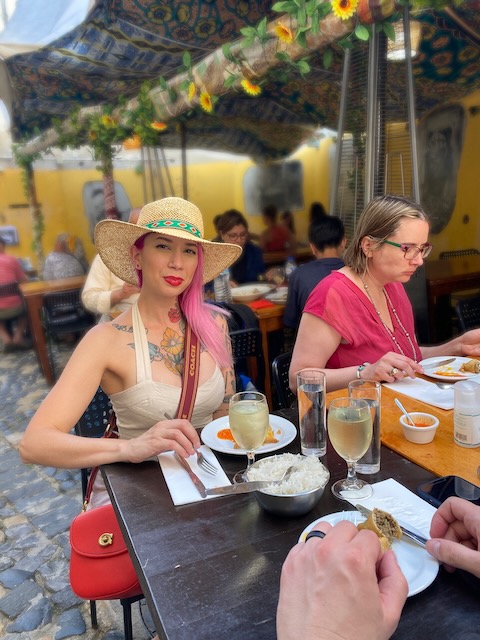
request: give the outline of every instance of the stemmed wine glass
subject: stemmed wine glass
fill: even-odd
[[[341,397],[331,401],[328,412],[328,418],[327,422],[330,441],[335,450],[347,463],[348,470],[347,478],[336,482],[332,487],[333,494],[340,499],[363,499],[372,495],[372,487],[367,483],[357,478],[355,464],[365,454],[371,442],[373,430],[371,413],[368,403],[364,400],[347,397]]]
[[[263,445],[268,430],[269,422],[269,413],[267,401],[265,395],[259,392],[253,391],[244,391],[235,394],[231,397],[229,405],[229,423],[232,434],[237,444],[246,451],[247,457],[247,468],[236,473],[234,477],[234,482],[238,483],[247,481],[248,470],[255,459],[255,451]]]

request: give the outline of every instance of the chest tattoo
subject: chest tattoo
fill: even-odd
[[[184,331],[185,323],[183,319],[179,319],[179,331],[172,328],[168,327],[164,332],[159,345],[153,343],[148,340],[148,347],[150,362],[163,362],[169,371],[176,375],[181,376],[183,372],[184,364],[184,335],[180,331]],[[113,324],[117,330],[129,333],[133,333],[133,328],[130,326]],[[135,350],[135,343],[128,343],[128,346]],[[205,347],[201,344],[201,353]]]

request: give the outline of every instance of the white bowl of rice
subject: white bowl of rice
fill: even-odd
[[[330,477],[330,473],[316,456],[304,456],[300,454],[285,453],[264,458],[255,462],[250,468],[248,475],[248,481],[274,481],[282,477],[285,472],[289,467],[294,466],[294,470],[285,481],[279,484],[274,484],[254,493],[260,505],[266,510],[274,514],[291,517],[303,515],[311,510],[318,502]]]

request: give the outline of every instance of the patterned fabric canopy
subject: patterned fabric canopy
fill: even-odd
[[[222,45],[238,38],[242,27],[257,24],[264,15],[270,22],[278,15],[271,11],[271,0],[172,0],[167,3],[148,0],[100,0],[83,23],[65,35],[39,50],[12,56],[5,63],[13,94],[12,130],[15,140],[25,139],[51,126],[53,117],[64,117],[77,105],[87,106],[115,100],[119,96],[134,97],[144,80],[176,76],[184,53],[188,49],[194,61],[198,61]],[[208,148],[248,154],[258,159],[273,159],[285,156],[308,138],[317,127],[324,126],[335,129],[337,125],[343,50],[336,46],[332,65],[327,72],[322,65],[322,51],[311,56],[312,72],[305,77],[291,73],[286,79],[265,84],[261,97],[253,98],[233,91],[218,100],[213,116],[197,111],[189,115],[186,122],[187,146],[194,148]],[[479,38],[480,12],[478,5],[471,2],[445,12],[423,12],[417,17],[422,26],[421,48],[413,63],[416,86],[417,113],[421,115],[438,104],[464,96],[480,86]],[[162,138],[164,146],[180,147],[180,135],[174,126],[169,128]],[[394,101],[405,101],[404,69],[399,65]]]

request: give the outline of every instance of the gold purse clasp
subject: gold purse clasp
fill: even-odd
[[[98,540],[99,545],[103,547],[108,546],[113,544],[113,533],[105,533],[101,534]]]

